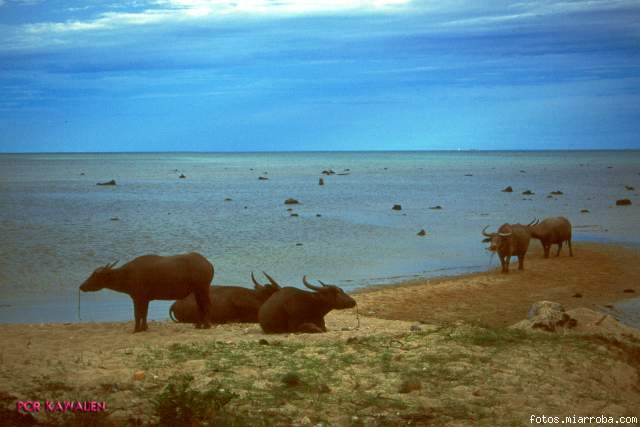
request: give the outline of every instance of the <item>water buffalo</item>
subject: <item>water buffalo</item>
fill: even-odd
[[[544,251],[544,257],[548,259],[550,250],[552,244],[557,244],[558,248],[556,256],[559,256],[564,241],[568,242],[570,256],[573,256],[571,238],[572,240],[572,227],[570,221],[564,217],[551,217],[545,219],[539,223],[530,227],[531,236],[541,241]]]
[[[270,297],[261,307],[258,314],[259,323],[265,333],[278,333],[301,332],[313,333],[326,332],[324,317],[330,310],[351,308],[356,305],[355,300],[345,293],[338,286],[327,285],[320,281],[321,287],[311,285],[304,275],[303,284],[314,292],[310,292],[291,287],[284,287]]]
[[[508,273],[510,260],[512,256],[517,256],[519,263],[518,269],[521,270],[524,268],[524,260],[529,244],[531,235],[530,231],[530,227],[534,225],[535,221],[525,226],[520,224],[510,224],[506,223],[501,226],[496,233],[486,233],[487,226],[483,229],[482,233],[486,238],[482,241],[490,243],[489,251],[497,252],[502,266],[502,273]]]
[[[263,285],[257,282],[252,272],[251,277],[254,284],[254,290],[238,286],[211,286],[209,290],[209,296],[212,303],[209,321],[216,324],[236,322],[249,323],[258,323],[258,311],[261,305],[274,293],[280,289],[279,284],[267,274],[263,272],[270,283]],[[171,307],[169,312],[172,319],[177,322],[188,323],[196,323],[200,320],[198,307],[194,295],[191,294],[185,298],[174,303]]]
[[[197,253],[192,253],[169,256],[147,255],[138,257],[118,268],[113,268],[117,262],[100,267],[94,271],[88,279],[79,287],[82,292],[94,292],[105,288],[130,295],[134,303],[135,325],[134,333],[147,330],[147,319],[148,305],[151,300],[174,300],[184,298],[193,293],[197,302],[200,314],[200,320],[195,327],[210,327],[209,322],[211,304],[208,291],[214,274],[213,265],[204,257]]]

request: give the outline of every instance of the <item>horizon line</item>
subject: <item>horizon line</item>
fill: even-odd
[[[177,150],[155,151],[70,151],[0,151],[0,155],[13,155],[17,154],[22,155],[55,154],[283,154],[326,153],[417,153],[438,152],[446,153],[492,152],[594,152],[617,151],[640,151],[640,147],[635,148],[559,148],[537,149],[420,149],[416,150],[412,149],[386,150],[367,149],[361,150],[254,150],[232,151],[228,150],[218,151],[192,150],[181,151]]]

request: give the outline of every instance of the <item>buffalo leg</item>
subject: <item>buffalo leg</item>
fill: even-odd
[[[505,262],[505,258],[501,256],[499,257],[501,264],[501,268],[502,266],[501,272],[504,273],[508,272],[507,266],[506,266]]]
[[[519,265],[518,268],[519,270],[523,270],[524,268],[524,255],[520,255],[522,256],[518,256],[518,261]]]
[[[142,331],[141,326],[141,303],[138,299],[133,299],[134,309],[135,324],[134,329],[134,333]]]
[[[145,332],[148,328],[147,323],[147,316],[148,312],[149,300],[145,300],[140,302],[140,309],[141,321],[140,330]]]
[[[199,291],[194,293],[199,310],[200,314],[200,318],[201,322],[196,324],[196,329],[201,327],[206,328],[210,328],[211,303],[208,289],[204,289],[204,291]]]
[[[567,241],[568,245],[571,258],[573,255],[572,249],[572,245],[571,240],[569,240]]]
[[[511,258],[511,256],[506,256],[503,265],[503,270],[502,272],[506,274],[507,273],[509,272],[509,266]]]
[[[563,243],[561,242],[558,243],[558,248],[556,256],[557,258],[560,254],[560,252],[562,248]]]
[[[544,258],[549,258],[550,246],[551,245],[545,245],[543,246],[544,250]]]

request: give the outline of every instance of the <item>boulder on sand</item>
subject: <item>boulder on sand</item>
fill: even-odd
[[[502,190],[500,191],[505,192],[513,192],[513,190],[511,186],[508,186],[506,187]]]
[[[566,313],[564,307],[559,303],[548,301],[540,301],[533,304],[530,308],[526,319],[514,325],[513,328],[524,329],[538,329],[551,332],[555,332],[557,329],[572,328],[576,326],[576,320],[572,319],[570,315]]]
[[[116,181],[113,179],[111,180],[106,182],[98,183],[95,185],[102,186],[114,186],[116,185]]]

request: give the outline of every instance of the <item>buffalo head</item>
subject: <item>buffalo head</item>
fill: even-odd
[[[356,301],[348,295],[339,287],[332,285],[328,285],[320,281],[321,287],[315,286],[309,283],[305,275],[303,278],[303,282],[306,287],[312,290],[316,291],[315,295],[319,296],[325,303],[335,309],[344,309],[356,307]]]
[[[260,284],[256,279],[252,271],[251,274],[251,279],[254,284],[254,288],[260,299],[264,301],[265,300],[274,293],[281,289],[280,285],[269,275],[263,271],[263,275],[268,279],[270,283],[264,284]]]
[[[98,268],[94,271],[88,279],[83,282],[79,289],[84,292],[93,292],[98,291],[102,289],[111,283],[113,279],[113,267],[117,264],[118,260],[114,262]]]
[[[502,246],[508,242],[508,240],[512,235],[512,231],[507,231],[492,233],[487,233],[486,230],[489,226],[486,226],[482,231],[482,235],[486,237],[483,240],[484,243],[488,243],[490,244],[487,249],[493,252],[499,251]],[[501,229],[505,229],[504,225]]]

